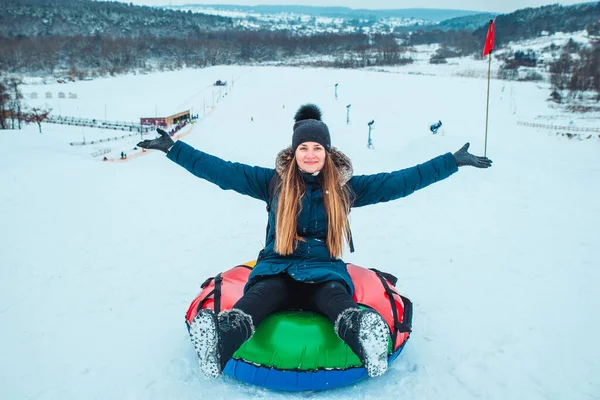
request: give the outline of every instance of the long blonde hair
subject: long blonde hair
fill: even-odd
[[[344,240],[349,241],[350,230],[348,218],[351,202],[351,193],[347,185],[342,185],[342,175],[335,165],[329,153],[326,153],[324,166],[320,172],[321,176],[321,186],[328,225],[326,241],[326,245],[332,258],[340,258],[343,251]],[[291,255],[299,242],[304,240],[297,233],[297,222],[306,188],[294,156],[282,172],[281,181],[276,189],[279,193],[276,221],[275,239],[275,251],[282,255]]]

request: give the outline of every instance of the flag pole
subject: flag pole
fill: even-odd
[[[487,92],[486,113],[485,138],[484,145],[484,157],[486,156],[487,148],[488,127],[489,105],[490,88],[491,70],[491,50],[488,56],[489,61],[488,64],[488,81]]]

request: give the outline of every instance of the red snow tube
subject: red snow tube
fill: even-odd
[[[367,269],[351,264],[347,264],[348,271],[353,282],[355,289],[353,298],[359,305],[369,307],[377,311],[386,321],[390,329],[393,351],[399,349],[407,340],[411,331],[412,313],[412,304],[409,299],[400,295],[394,286],[397,280],[394,276],[372,269]],[[212,278],[207,279],[202,286],[202,290],[192,302],[186,314],[186,321],[189,326],[196,315],[199,309],[211,309],[217,312],[231,308],[243,296],[243,290],[255,261],[247,264],[237,266]]]

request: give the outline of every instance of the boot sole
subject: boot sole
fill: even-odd
[[[198,356],[200,369],[204,375],[210,378],[215,378],[219,377],[221,373],[218,355],[217,320],[213,312],[208,310],[200,310],[192,322],[189,330],[190,338]]]
[[[389,330],[387,324],[380,315],[373,312],[363,314],[360,321],[359,340],[364,352],[364,366],[367,372],[370,377],[376,377],[382,375],[387,371],[388,365],[387,355]]]

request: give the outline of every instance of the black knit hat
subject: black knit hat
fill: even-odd
[[[321,144],[329,153],[331,150],[331,140],[329,130],[326,124],[321,121],[321,112],[319,107],[313,104],[307,104],[300,107],[294,118],[296,122],[293,127],[292,148],[295,152],[299,145],[305,142],[315,142]]]

